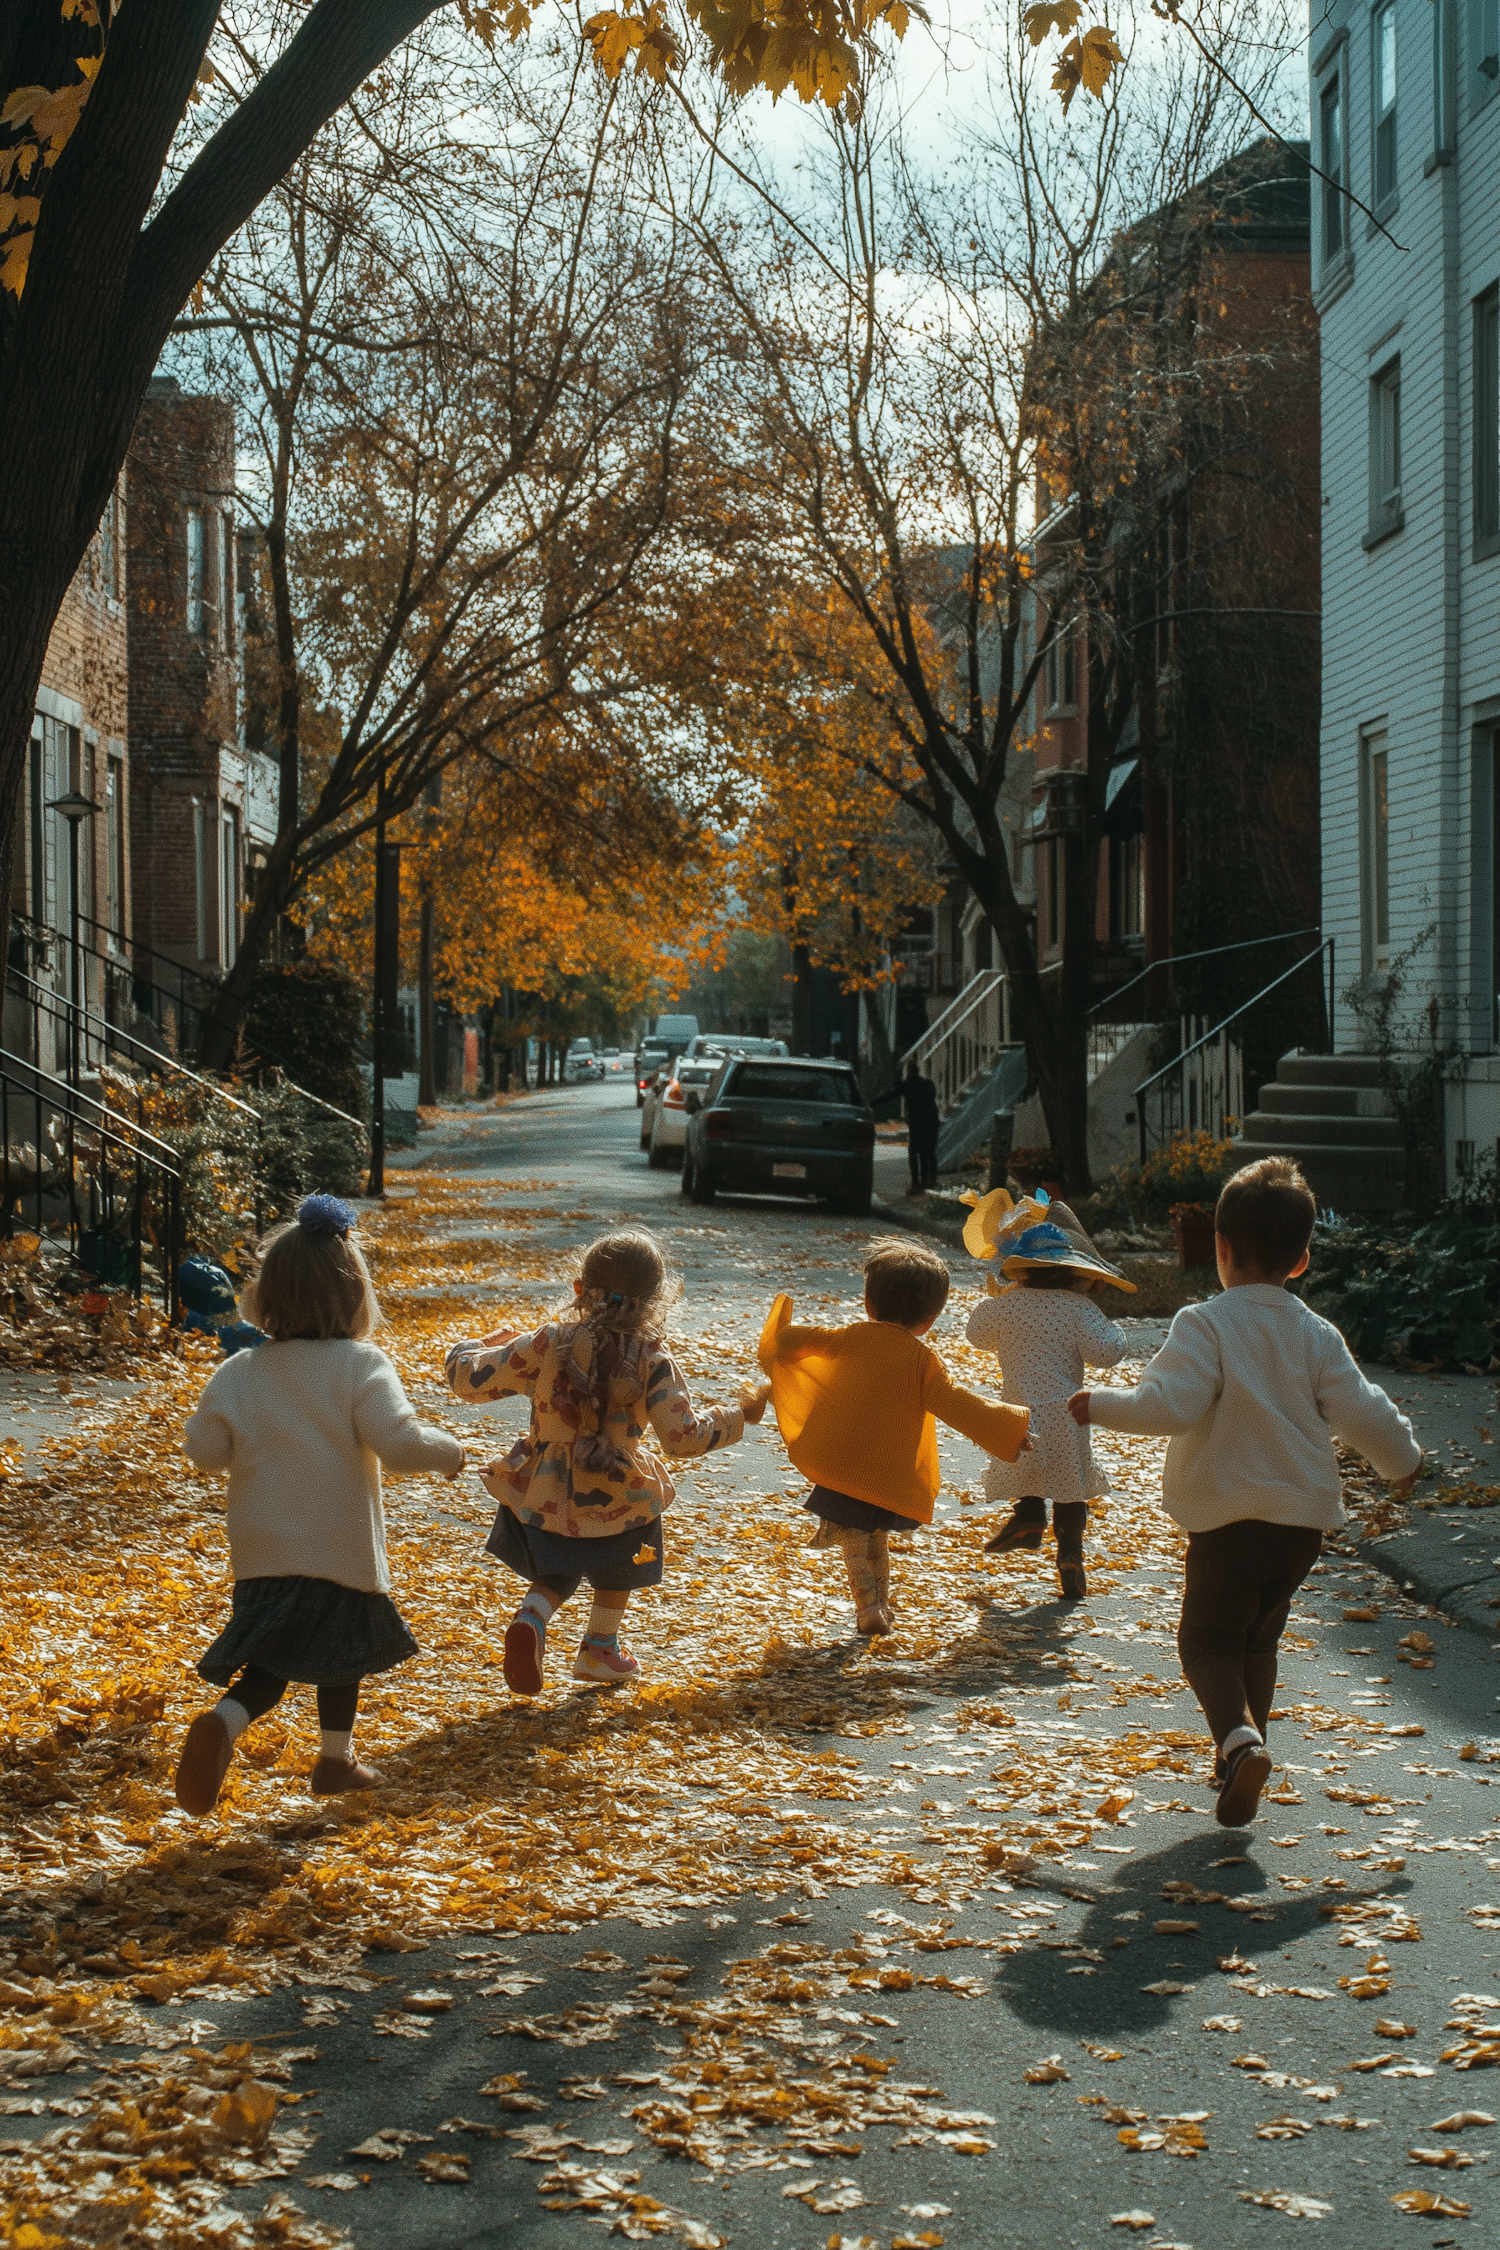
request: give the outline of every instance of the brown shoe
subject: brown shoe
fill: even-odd
[[[213,1710],[200,1713],[189,1727],[178,1763],[174,1783],[174,1795],[179,1806],[192,1815],[203,1816],[210,1812],[217,1803],[234,1751],[234,1745],[223,1723]]]
[[[310,1791],[315,1796],[329,1796],[372,1789],[381,1785],[386,1777],[378,1770],[368,1767],[357,1760],[320,1756],[313,1769],[310,1779]]]

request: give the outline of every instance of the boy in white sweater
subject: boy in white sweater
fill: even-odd
[[[1163,1507],[1189,1534],[1178,1645],[1183,1672],[1205,1713],[1219,1752],[1217,1820],[1238,1827],[1253,1818],[1272,1763],[1264,1741],[1276,1684],[1278,1647],[1293,1597],[1320,1554],[1323,1535],[1344,1520],[1333,1434],[1359,1449],[1380,1475],[1409,1495],[1423,1462],[1409,1423],[1383,1391],[1365,1381],[1339,1332],[1284,1287],[1307,1269],[1317,1199],[1291,1160],[1269,1157],[1234,1174],[1216,1208],[1216,1254],[1223,1295],[1177,1313],[1166,1341],[1134,1389],[1078,1390],[1068,1402],[1076,1422],[1170,1438],[1163,1477]]]

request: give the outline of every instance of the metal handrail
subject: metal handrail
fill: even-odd
[[[175,1318],[182,1229],[182,1166],[175,1151],[129,1119],[121,1119],[53,1075],[0,1048],[0,1195],[7,1209],[22,1204],[28,1191],[13,1178],[11,1125],[12,1091],[33,1110],[34,1158],[32,1185],[37,1237],[47,1232],[43,1180],[44,1108],[65,1122],[64,1145],[59,1146],[53,1126],[53,1145],[65,1162],[70,1250],[78,1256],[80,1233],[77,1133],[80,1129],[90,1137],[90,1201],[97,1206],[98,1224],[110,1229],[116,1214],[108,1153],[113,1148],[134,1171],[134,1197],[130,1209],[131,1287],[139,1298],[144,1276],[144,1210],[148,1173],[162,1181],[163,1221],[157,1240],[162,1255],[161,1288],[169,1319]]]
[[[1147,1130],[1143,1098],[1160,1082],[1181,1069],[1191,1057],[1219,1040],[1226,1040],[1232,1026],[1313,960],[1320,960],[1326,953],[1328,961],[1328,984],[1327,997],[1329,1046],[1332,1050],[1334,1035],[1334,1015],[1335,939],[1325,939],[1210,1030],[1181,1051],[1169,1062],[1135,1087],[1133,1097],[1136,1102],[1141,1160],[1145,1162]]]
[[[1007,971],[991,969],[979,972],[964,986],[938,1018],[926,1026],[920,1038],[898,1058],[903,1063],[922,1046],[939,1039],[992,994],[1006,979]],[[976,992],[975,987],[983,983],[983,992]],[[955,1018],[954,1026],[949,1025],[949,1017]]]
[[[94,1112],[94,1119],[80,1119],[89,1129],[113,1138],[123,1129],[148,1145],[142,1152],[155,1162],[175,1171],[181,1170],[177,1151],[136,1121],[123,1117],[39,1066],[0,1047],[0,1067],[7,1072],[25,1072],[39,1083],[39,1088],[63,1110],[75,1107]]]
[[[66,995],[59,994],[15,968],[8,970],[8,979],[12,984],[30,988],[29,1003],[34,1013],[45,1010],[48,1015],[67,1024],[71,1015],[77,1013],[84,1033],[91,1031],[107,1050],[114,1044],[133,1051],[146,1069],[182,1078],[234,1109],[261,1121],[261,1113],[210,1080],[124,1031],[85,1006],[81,1008]]]
[[[1308,926],[1297,931],[1277,933],[1267,937],[1160,958],[1150,963],[1135,976],[1094,1005],[1089,1012],[1090,1018],[1101,1009],[1114,1004],[1137,985],[1158,971],[1186,963],[1319,933],[1318,926]]]

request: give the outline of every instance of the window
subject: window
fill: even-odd
[[[124,940],[125,859],[124,812],[124,768],[122,759],[111,756],[107,763],[105,800],[107,917],[109,931],[118,940]]]
[[[225,805],[221,811],[219,880],[220,932],[219,960],[225,971],[233,967],[237,955],[238,923],[240,895],[240,817],[237,808]]]
[[[1398,357],[1387,364],[1371,381],[1369,416],[1369,529],[1366,541],[1367,546],[1400,529],[1404,519],[1402,502],[1401,365]]]
[[[187,625],[189,632],[201,635],[205,629],[205,525],[203,511],[191,508],[187,516]]]
[[[1383,964],[1388,954],[1390,934],[1389,909],[1389,823],[1388,742],[1384,732],[1367,736],[1363,748],[1362,856],[1363,860],[1363,947],[1366,971]]]
[[[1473,501],[1476,556],[1500,552],[1500,284],[1476,300],[1473,312]]]
[[[1074,643],[1071,631],[1064,630],[1047,648],[1044,666],[1045,702],[1049,710],[1072,707],[1076,700],[1076,668]]]
[[[111,493],[100,522],[98,537],[98,578],[101,591],[108,597],[117,598],[121,592],[120,579],[119,497],[117,491]]]
[[[210,959],[210,908],[214,870],[211,854],[211,809],[195,798],[193,805],[194,854],[196,906],[196,935],[197,953],[200,960]]]
[[[1322,202],[1322,244],[1325,263],[1330,263],[1341,255],[1346,245],[1346,214],[1343,188],[1344,168],[1343,102],[1341,81],[1337,72],[1322,91],[1320,102],[1319,166],[1326,177],[1321,184]]]
[[[1062,857],[1059,840],[1054,836],[1045,839],[1045,910],[1046,944],[1049,950],[1057,948],[1061,944],[1062,924]]]
[[[1373,199],[1377,210],[1395,199],[1397,188],[1397,93],[1396,12],[1395,0],[1384,0],[1372,18],[1373,161]]]
[[[1117,940],[1138,937],[1143,932],[1145,895],[1143,837],[1137,833],[1123,838],[1112,838],[1109,845],[1110,935]]]
[[[1500,0],[1468,0],[1469,38],[1469,91],[1471,108],[1476,110],[1486,103],[1500,82]]]
[[[815,1103],[824,1105],[861,1106],[861,1097],[856,1082],[845,1073],[829,1070],[780,1068],[770,1063],[741,1062],[724,1088],[725,1096],[782,1103]]]

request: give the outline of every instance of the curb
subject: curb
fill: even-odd
[[[1392,1578],[1404,1592],[1448,1615],[1457,1623],[1491,1641],[1500,1641],[1500,1519],[1486,1539],[1475,1521],[1475,1512],[1462,1505],[1423,1513],[1421,1521],[1372,1541],[1357,1540],[1354,1550]],[[1455,1529],[1461,1525],[1474,1541],[1463,1555],[1455,1554]]]
[[[939,1240],[952,1248],[962,1247],[962,1227],[958,1223],[930,1218],[925,1213],[905,1208],[875,1194],[871,1201],[882,1218],[897,1227]]]

